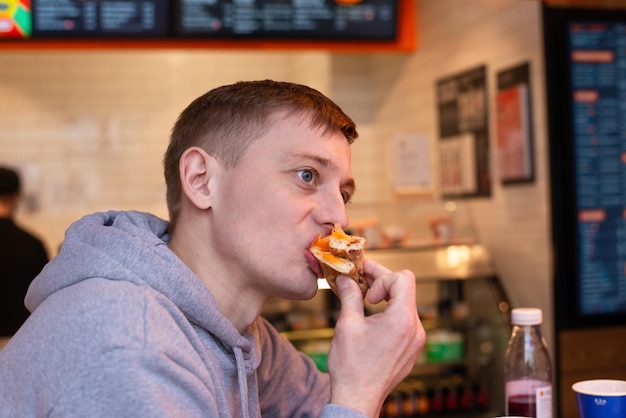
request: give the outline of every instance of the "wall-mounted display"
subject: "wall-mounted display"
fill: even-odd
[[[525,183],[534,181],[533,133],[529,72],[530,66],[528,62],[520,65],[497,72],[496,117],[496,139],[497,163],[499,178],[503,184]]]
[[[330,45],[334,43],[374,45],[401,48],[415,45],[415,28],[416,0],[218,0],[0,0],[0,46],[33,44],[55,41],[94,42],[113,39],[120,44],[139,41],[160,40],[162,46],[169,42],[192,42],[211,41],[217,45],[221,42],[244,42],[294,44],[306,42]]]
[[[263,0],[242,2],[223,0],[180,0],[175,3],[175,19],[174,30],[176,35],[201,38],[306,39],[377,40],[392,40],[396,37],[397,2],[387,0],[367,0],[359,1],[325,0],[305,1]]]
[[[555,278],[556,323],[560,329],[605,324],[626,324],[626,47],[626,11],[553,8],[546,7],[544,11],[544,23],[549,114],[549,133]]]
[[[489,139],[486,66],[479,67],[437,80],[436,88],[439,122],[440,188],[444,198],[491,196],[491,180],[489,160]]]

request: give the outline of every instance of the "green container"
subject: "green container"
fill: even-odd
[[[464,346],[462,334],[444,330],[439,331],[435,331],[428,335],[425,346],[426,350],[426,355],[428,363],[444,363],[461,361],[463,358]]]
[[[327,372],[328,370],[328,353],[322,352],[306,352],[306,355],[310,357],[314,362],[319,370],[323,372]]]

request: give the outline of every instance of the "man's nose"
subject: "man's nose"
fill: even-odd
[[[347,208],[341,193],[337,192],[336,194],[330,194],[324,197],[320,203],[318,210],[318,222],[328,225],[332,227],[336,223],[340,224],[342,228],[346,228],[348,224]]]

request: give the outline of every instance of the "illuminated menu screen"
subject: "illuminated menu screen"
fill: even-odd
[[[83,37],[87,38],[108,37],[151,37],[166,36],[169,28],[168,15],[168,0],[32,0],[33,37],[47,38],[54,37]]]
[[[571,81],[573,110],[572,127],[575,144],[574,156],[578,223],[578,314],[583,315],[626,313],[626,23],[599,23],[577,22],[569,25],[569,30]]]
[[[217,0],[181,0],[178,5],[175,29],[177,36],[206,38],[291,39],[322,40],[326,39],[341,40],[393,40],[396,36],[397,4],[395,0],[363,0],[358,2],[342,0],[242,0],[223,1]]]

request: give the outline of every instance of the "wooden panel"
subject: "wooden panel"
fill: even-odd
[[[582,380],[603,378],[614,379],[626,379],[626,327],[608,327],[602,328],[560,331],[558,337],[559,345],[558,362],[560,391],[559,395],[562,418],[578,418],[575,395],[571,388],[572,384]]]

